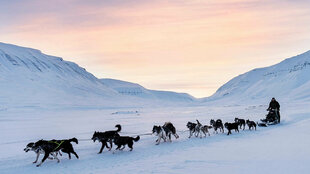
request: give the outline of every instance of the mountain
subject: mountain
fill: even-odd
[[[291,100],[310,100],[310,51],[304,53],[285,60],[277,64],[268,67],[255,69],[246,73],[240,75],[234,78],[219,88],[216,93],[211,96],[203,99],[206,101],[213,101],[217,100],[234,101],[249,101],[249,99],[254,100],[262,100],[266,99],[268,100],[272,97],[279,99],[288,101]]]
[[[72,105],[91,105],[95,103],[105,104],[104,98],[120,98],[120,96],[117,92],[101,83],[96,77],[89,73],[83,68],[72,62],[64,61],[62,58],[46,55],[37,50],[8,44],[0,43],[0,90],[2,91],[0,94],[0,105],[11,105],[23,107],[27,106],[32,107],[57,105],[61,106]]]
[[[66,61],[59,57],[51,56],[44,54],[40,51],[35,49],[27,48],[9,44],[0,43],[0,110],[9,107],[20,107],[24,108],[43,107],[47,108],[56,107],[76,107],[85,106],[90,107],[143,106],[147,104],[152,105],[155,99],[157,103],[190,101],[194,98],[186,94],[181,94],[170,92],[148,90],[140,86],[141,92],[145,95],[127,95],[115,87],[125,83],[123,82],[116,85],[116,81],[100,80],[83,68],[72,62]],[[131,88],[128,85],[127,89]],[[125,84],[129,85],[130,83]]]
[[[111,79],[101,79],[100,81],[105,85],[115,90],[119,93],[123,95],[134,96],[141,98],[145,98],[155,100],[164,100],[174,102],[192,102],[196,101],[196,99],[190,95],[186,93],[179,93],[167,91],[165,91],[149,90],[138,84],[119,80]]]

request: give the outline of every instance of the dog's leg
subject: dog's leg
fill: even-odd
[[[71,159],[71,153],[69,151],[68,154],[69,159]]]
[[[102,145],[99,152],[98,153],[98,154],[102,153],[102,152],[104,148],[105,144],[106,143],[102,142],[101,141]]]
[[[192,131],[190,129],[190,134],[188,138],[191,138],[192,134]]]
[[[204,135],[205,138],[206,136],[205,130],[202,130],[202,132]],[[201,137],[202,139],[202,135],[201,133]]]
[[[75,151],[72,151],[72,153],[77,157],[75,158],[79,159],[79,157]]]
[[[47,160],[48,159],[53,160],[55,158],[48,156]],[[52,153],[49,154],[52,155],[53,155],[53,151]],[[56,153],[57,153],[57,152],[56,151]]]
[[[125,146],[124,144],[122,148],[120,148],[121,152],[125,147]]]
[[[53,153],[51,153],[53,157],[57,160],[57,163],[61,162],[60,161],[57,156],[58,155],[56,155]],[[69,154],[70,154],[70,153],[69,152]]]
[[[165,143],[167,140],[167,135],[166,137],[165,133],[162,133],[161,137],[164,141]]]
[[[112,147],[112,143],[113,145],[112,140],[111,138],[110,140],[109,143],[110,141],[110,146],[109,151],[111,151]]]
[[[36,159],[33,163],[37,163],[40,153],[38,152],[39,153],[35,153],[37,154]]]
[[[113,152],[114,155],[118,149],[119,150],[121,146],[122,145],[117,145],[117,147]]]
[[[40,167],[44,161],[48,158],[49,154],[49,152],[47,153],[46,151],[43,158],[40,163],[40,164],[37,165],[37,167]]]
[[[156,145],[159,145],[160,143],[160,138],[161,140],[160,136],[156,141],[157,142]]]
[[[160,135],[158,135],[158,138],[156,142],[157,142],[156,145],[159,145],[161,140],[163,137]]]
[[[171,138],[171,134],[173,133],[169,133],[168,138],[169,136],[169,141],[172,142]]]
[[[129,142],[131,143],[128,143],[128,148],[129,146],[131,152],[133,149],[133,142]]]
[[[174,135],[177,140],[179,137],[179,136],[176,132]]]

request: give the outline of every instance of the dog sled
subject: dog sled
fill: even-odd
[[[270,125],[275,125],[279,123],[280,123],[280,117],[278,113],[278,110],[276,109],[270,109],[265,119],[261,119],[260,121],[262,122],[258,123],[258,126],[262,127],[266,127]]]

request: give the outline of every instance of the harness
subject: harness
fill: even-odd
[[[57,144],[57,146],[58,147],[54,148],[53,152],[54,151],[60,147],[64,142],[64,140],[61,140],[59,144],[56,139],[54,142],[53,140],[47,142]]]

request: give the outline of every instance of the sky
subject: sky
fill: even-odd
[[[206,97],[211,95],[222,85],[234,77],[255,68],[268,66],[279,62],[284,59],[310,50],[310,0],[177,0],[52,0],[48,1],[36,0],[0,0],[0,42],[9,43],[38,49],[47,54],[62,57],[66,60],[75,62],[99,78],[113,78],[138,83],[150,89],[165,90],[188,93],[196,97]]]

